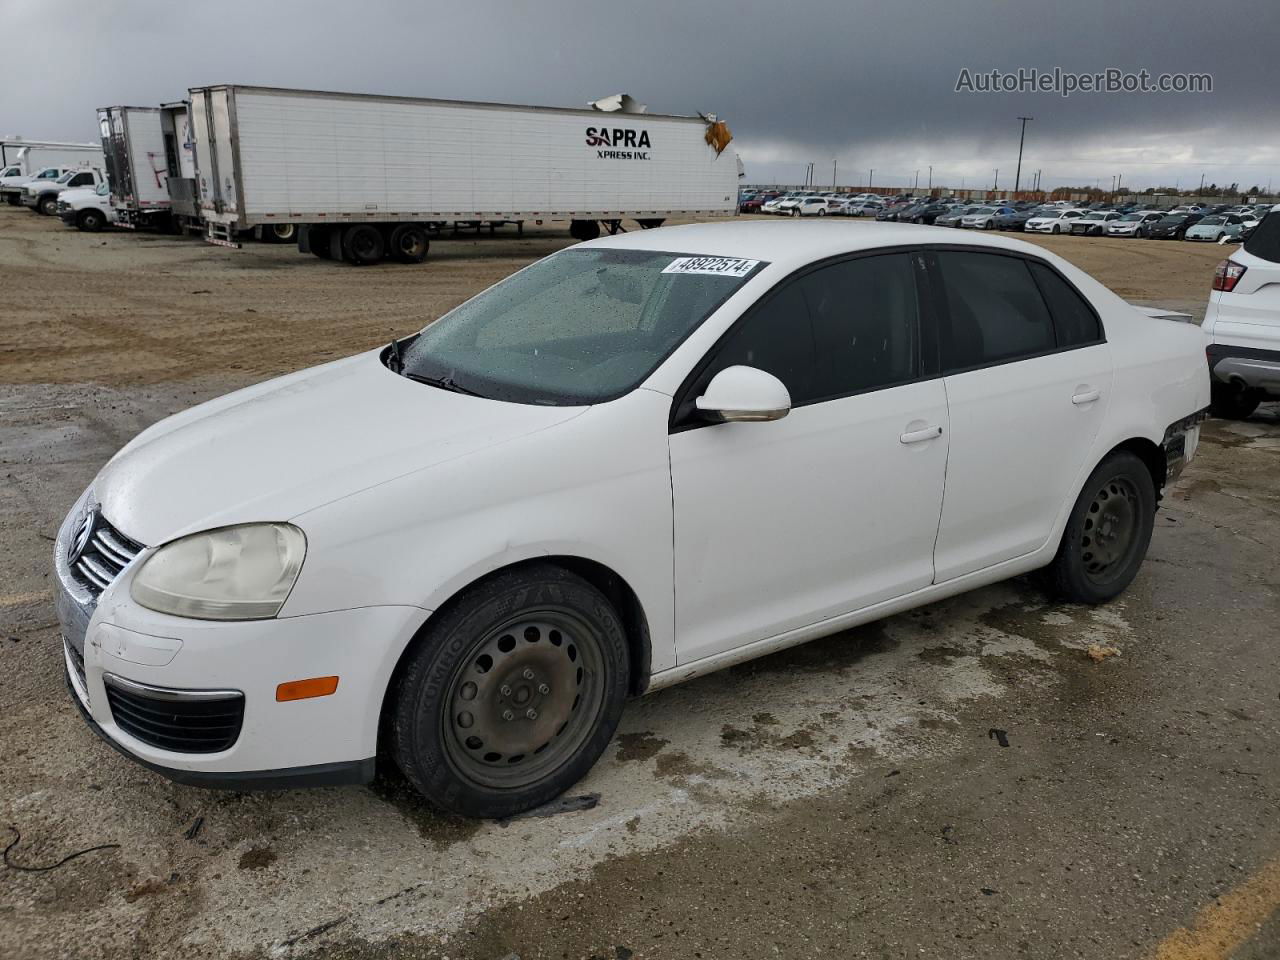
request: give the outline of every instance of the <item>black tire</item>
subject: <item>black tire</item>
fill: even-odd
[[[1211,388],[1211,398],[1210,411],[1214,416],[1222,419],[1239,420],[1247,419],[1256,409],[1261,401],[1260,394],[1232,385],[1215,382]]]
[[[1151,474],[1142,460],[1133,453],[1122,451],[1110,455],[1094,470],[1084,485],[1068,520],[1057,554],[1047,570],[1049,588],[1062,599],[1074,603],[1099,604],[1110,600],[1125,590],[1135,577],[1146,555],[1154,524],[1156,493]]]
[[[500,819],[545,804],[573,786],[595,763],[616,731],[629,687],[629,656],[621,619],[604,595],[577,576],[553,565],[536,564],[504,572],[468,590],[436,616],[407,655],[390,696],[392,708],[389,736],[392,754],[408,780],[434,805],[456,815]]]
[[[1061,232],[1059,225],[1053,223],[1051,230],[1051,234],[1056,235],[1060,234]]]
[[[599,222],[595,220],[573,220],[570,225],[569,232],[571,237],[579,241],[589,241],[598,238],[601,234],[601,227]]]
[[[95,208],[87,208],[78,214],[76,220],[77,229],[87,232],[99,232],[106,226],[106,216],[102,211]]]
[[[391,257],[401,264],[420,264],[427,258],[430,244],[426,229],[418,223],[404,223],[396,226],[391,232],[388,247]]]
[[[373,224],[355,224],[346,228],[342,235],[342,250],[344,259],[354,265],[361,266],[381,262],[386,250],[386,244],[382,232]]]
[[[5,195],[6,202],[12,206],[19,206],[21,202],[19,194],[13,193],[9,193]]]
[[[652,218],[648,219],[640,219],[636,221],[642,229],[652,229],[662,226],[665,221],[665,218]],[[757,209],[749,212],[754,213],[763,212]]]
[[[36,209],[41,214],[47,216],[55,216],[57,213],[57,195],[52,193],[41,196],[38,201]]]

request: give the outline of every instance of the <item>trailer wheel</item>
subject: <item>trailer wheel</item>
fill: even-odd
[[[294,243],[297,238],[297,225],[292,223],[274,224],[264,226],[262,233],[262,239],[267,242],[278,243]]]
[[[665,222],[665,218],[658,218],[654,219],[640,219],[636,221],[642,229],[651,229],[659,227]]]
[[[601,228],[599,222],[595,220],[572,220],[569,232],[571,237],[580,241],[586,241],[593,240],[599,237],[601,233]]]
[[[105,214],[102,211],[92,208],[81,211],[77,218],[77,226],[80,230],[88,232],[98,232],[102,230],[106,222]]]
[[[371,224],[355,224],[347,228],[342,237],[342,249],[345,259],[354,265],[366,265],[382,261],[387,245],[380,230]]]
[[[391,232],[388,246],[392,257],[398,262],[406,264],[421,264],[426,258],[430,247],[426,229],[419,224],[406,223],[397,225]]]

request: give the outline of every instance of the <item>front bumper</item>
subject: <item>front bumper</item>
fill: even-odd
[[[39,198],[38,195],[31,195],[24,190],[20,196],[21,204],[31,209],[35,209],[37,207]]]
[[[146,549],[94,600],[72,576],[64,559],[76,517],[83,515],[79,503],[65,521],[56,545],[55,607],[63,636],[67,686],[78,709],[94,731],[125,756],[180,783],[223,788],[252,788],[360,783],[372,777],[382,701],[397,660],[427,613],[418,607],[380,606],[268,620],[233,622],[187,620],[144,610],[129,598],[129,585]],[[181,717],[155,712],[152,701],[122,702],[115,679],[162,699],[186,700],[221,692],[242,695],[243,712],[229,744],[199,752],[164,748]],[[338,690],[330,696],[283,702],[275,700],[278,684],[315,676],[339,676]],[[164,726],[158,737],[148,725],[156,716]]]

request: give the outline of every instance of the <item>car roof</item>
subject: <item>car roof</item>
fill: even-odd
[[[739,222],[689,224],[638,231],[598,239],[578,245],[585,248],[604,247],[674,252],[685,254],[765,260],[775,264],[795,266],[843,254],[893,247],[941,244],[960,246],[985,246],[1041,255],[1042,248],[1015,239],[967,232],[959,238],[955,229],[919,225],[836,222],[744,220]]]

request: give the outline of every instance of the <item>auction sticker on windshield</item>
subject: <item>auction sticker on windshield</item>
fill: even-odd
[[[728,276],[738,278],[746,277],[760,262],[759,260],[722,257],[682,257],[674,260],[662,270],[663,274],[694,274]]]

